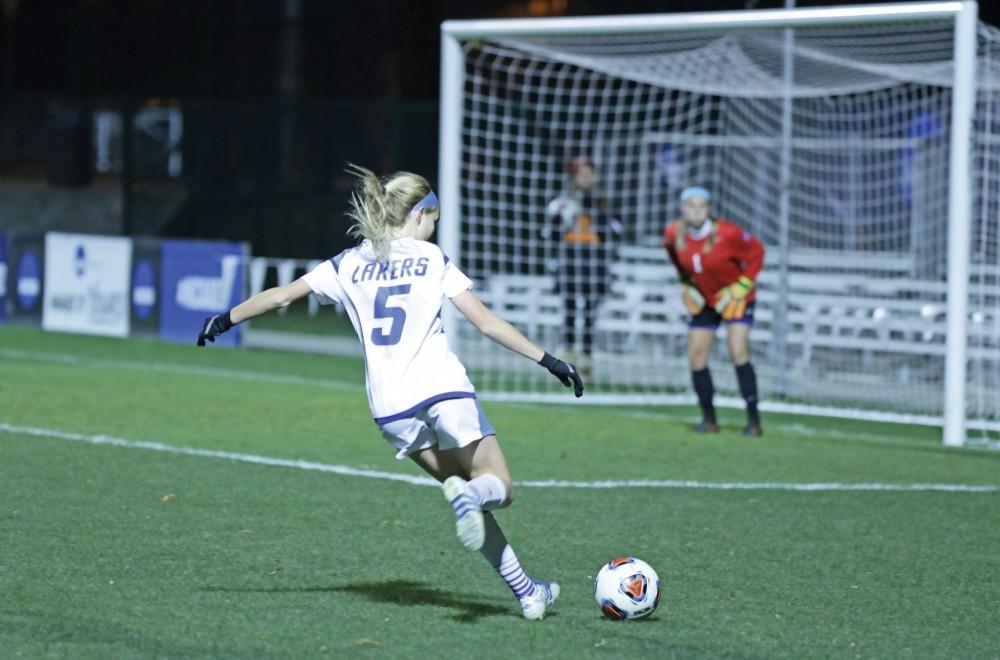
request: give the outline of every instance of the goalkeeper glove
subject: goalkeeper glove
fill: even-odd
[[[546,352],[543,356],[539,363],[562,382],[565,387],[574,387],[574,393],[577,398],[582,396],[584,389],[582,381],[576,368],[572,365],[557,358]]]
[[[706,301],[704,297],[699,290],[689,283],[682,284],[682,300],[685,307],[692,316],[696,315],[704,309]]]
[[[714,307],[724,320],[732,320],[741,317],[746,308],[746,298],[754,287],[754,282],[746,276],[740,276],[736,282],[724,288],[718,292]]]
[[[230,311],[228,311],[223,314],[213,316],[204,320],[202,329],[198,336],[197,345],[201,347],[206,345],[206,340],[214,342],[216,337],[229,330],[234,325],[231,320]]]

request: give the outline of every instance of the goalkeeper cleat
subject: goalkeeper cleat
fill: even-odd
[[[538,620],[543,618],[545,614],[547,606],[551,605],[558,599],[560,592],[560,586],[556,583],[548,583],[542,580],[532,579],[535,588],[533,593],[520,599],[524,618],[531,620]]]
[[[468,550],[479,550],[485,542],[485,525],[481,506],[475,498],[466,480],[456,476],[451,476],[442,483],[442,489],[446,498],[455,510],[456,518],[456,533],[459,539]]]
[[[762,428],[758,425],[748,424],[741,431],[741,435],[749,437],[761,437],[763,434]]]
[[[720,431],[720,425],[715,422],[710,422],[706,420],[703,420],[693,427],[692,426],[692,431],[699,433],[716,433]]]

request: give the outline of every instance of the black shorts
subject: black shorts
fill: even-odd
[[[723,320],[721,314],[712,307],[707,305],[703,310],[694,316],[688,315],[688,325],[689,329],[709,329],[714,330],[718,328],[721,323],[752,325],[755,305],[755,300],[747,302],[742,316],[729,320]]]

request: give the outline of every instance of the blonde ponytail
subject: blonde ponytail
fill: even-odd
[[[685,219],[681,218],[677,220],[677,226],[676,235],[674,243],[678,251],[682,251],[686,248],[687,234],[687,223]]]
[[[346,171],[358,179],[358,184],[350,199],[351,209],[347,215],[357,222],[347,231],[352,237],[368,239],[372,244],[378,260],[386,260],[390,254],[392,241],[403,226],[412,207],[431,191],[430,185],[424,177],[408,172],[398,172],[380,180],[370,169],[349,163]]]

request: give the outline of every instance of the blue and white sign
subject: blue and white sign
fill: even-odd
[[[160,267],[162,247],[159,239],[147,237],[133,237],[131,273],[131,304],[130,335],[135,336],[159,336],[160,328]]]
[[[41,280],[41,273],[38,256],[34,250],[28,249],[21,254],[18,262],[16,274],[16,294],[19,306],[25,311],[34,311],[38,305],[42,291]]]
[[[43,272],[44,268],[44,234],[39,232],[14,231],[5,232],[5,258],[7,274],[5,281],[5,322],[14,324],[40,325],[42,313],[42,292],[44,288]]]
[[[154,313],[157,297],[155,275],[153,266],[148,259],[140,259],[135,262],[132,275],[132,299],[133,311],[137,318],[144,320],[148,319]]]
[[[224,312],[242,301],[244,286],[243,265],[248,257],[246,245],[237,243],[181,241],[163,241],[162,249],[160,296],[161,300],[160,337],[167,340],[194,343],[203,320],[207,317]],[[217,343],[232,346],[238,345],[242,328],[238,326],[218,338]]]
[[[7,261],[7,238],[5,234],[0,234],[0,322],[5,321],[6,317],[7,297],[6,299],[7,283],[7,274],[8,270]]]
[[[122,337],[129,335],[129,270],[131,261],[132,243],[128,238],[50,232],[45,235],[45,286],[42,327],[49,330]]]

